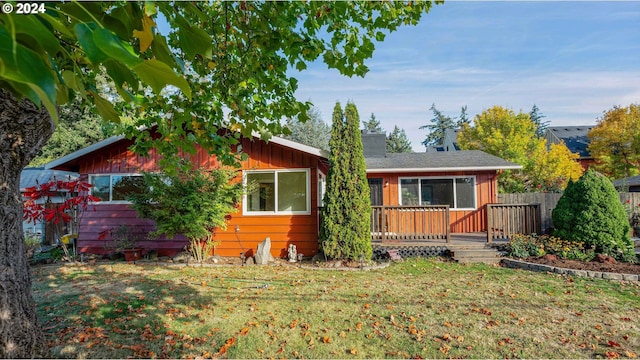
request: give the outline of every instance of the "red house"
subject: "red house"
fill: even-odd
[[[479,151],[466,151],[438,153],[385,154],[379,151],[379,139],[364,136],[365,154],[372,197],[372,238],[384,240],[390,238],[415,239],[430,238],[435,234],[444,232],[477,232],[486,230],[486,217],[485,204],[497,201],[496,175],[504,169],[520,169],[519,165],[511,163]],[[218,230],[214,237],[222,243],[215,249],[217,255],[237,257],[242,252],[256,251],[257,245],[267,237],[271,239],[273,256],[280,257],[286,255],[289,244],[295,244],[299,253],[310,256],[318,252],[319,209],[325,186],[325,179],[328,171],[327,152],[274,136],[268,143],[256,138],[242,140],[242,148],[248,155],[248,160],[240,162],[243,179],[258,184],[256,189],[244,196],[238,212],[231,215],[226,230]],[[78,172],[83,179],[94,184],[93,194],[103,199],[85,212],[80,220],[79,250],[88,253],[107,253],[109,238],[102,240],[100,235],[123,224],[144,235],[154,228],[153,221],[138,218],[122,194],[122,184],[146,171],[157,171],[158,154],[153,150],[145,157],[136,155],[129,150],[132,141],[119,136],[110,138],[47,164],[45,168]],[[184,237],[171,239],[144,239],[139,243],[143,248],[157,250],[160,255],[173,255],[188,244]],[[200,148],[192,158],[194,163],[203,168],[215,168],[218,164],[216,160]],[[445,215],[446,225],[434,225],[433,217],[424,217],[434,212]],[[409,225],[414,226],[407,232]]]

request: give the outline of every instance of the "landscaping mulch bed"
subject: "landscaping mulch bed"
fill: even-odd
[[[530,257],[522,259],[523,261],[547,265],[555,267],[580,270],[584,270],[626,274],[640,274],[640,264],[636,263],[636,264],[621,262],[617,262],[609,257],[598,257],[591,261],[587,262],[572,260],[565,260],[553,255],[547,255],[540,257]]]

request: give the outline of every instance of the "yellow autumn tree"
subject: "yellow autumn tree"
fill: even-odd
[[[513,110],[499,106],[495,106],[475,116],[473,124],[464,125],[458,136],[458,143],[461,149],[468,150],[480,150],[523,166],[522,171],[504,171],[498,178],[500,192],[558,191],[565,188],[569,179],[577,180],[582,174],[582,169],[577,160],[578,156],[570,152],[564,144],[553,145],[548,148],[544,139],[540,138],[536,135],[537,126],[530,118],[529,114],[521,112],[516,114]]]
[[[616,106],[604,113],[603,117],[598,119],[598,123],[588,134],[590,141],[589,150],[595,161],[595,169],[611,178],[616,179],[640,174],[640,104],[632,104],[627,107]]]

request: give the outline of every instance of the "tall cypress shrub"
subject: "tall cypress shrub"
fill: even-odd
[[[327,190],[325,194],[322,221],[320,231],[320,240],[323,252],[328,258],[356,260],[363,254],[367,260],[372,257],[372,251],[370,229],[370,221],[371,207],[362,142],[359,127],[360,122],[356,106],[348,102],[344,114],[338,102],[334,108],[332,129],[330,142],[329,171],[327,178]]]
[[[620,260],[631,261],[635,258],[634,250],[630,235],[630,226],[617,192],[610,180],[592,170],[588,170],[577,182],[570,182],[552,213],[552,218],[555,229],[554,235],[569,241],[584,243],[586,248],[595,247],[596,252],[612,256]]]

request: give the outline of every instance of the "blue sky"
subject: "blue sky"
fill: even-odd
[[[418,128],[429,123],[433,116],[429,108],[433,102],[439,110],[452,117],[459,116],[461,107],[467,105],[470,118],[495,104],[528,113],[535,103],[552,126],[573,125],[594,125],[603,112],[616,105],[627,106],[632,103],[640,103],[640,2],[587,2],[583,1],[555,2],[455,2],[434,6],[416,27],[405,27],[387,36],[384,42],[377,43],[374,57],[368,61],[369,71],[365,78],[343,77],[319,61],[303,72],[292,71],[291,75],[299,79],[298,97],[302,100],[311,100],[320,111],[325,122],[330,124],[334,103],[352,101],[357,105],[361,120],[367,120],[373,112],[387,132],[397,125],[405,130],[415,151],[425,151],[421,143],[427,132]]]

